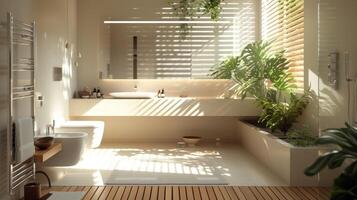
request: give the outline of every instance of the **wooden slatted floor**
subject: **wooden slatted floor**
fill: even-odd
[[[321,187],[255,187],[221,186],[72,186],[68,187],[53,187],[45,192],[52,191],[83,191],[86,193],[83,199],[86,200],[113,200],[111,199],[120,200],[197,200],[286,200],[329,200],[329,189]]]

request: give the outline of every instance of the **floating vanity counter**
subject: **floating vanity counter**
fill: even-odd
[[[184,98],[166,97],[168,98],[140,99],[72,99],[70,102],[70,114],[72,117],[81,116],[229,116],[233,117],[237,116],[258,116],[260,112],[253,99],[246,98],[245,100],[237,99],[204,98]]]

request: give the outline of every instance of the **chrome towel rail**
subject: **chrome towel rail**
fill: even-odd
[[[9,87],[10,95],[8,95],[9,108],[8,139],[9,148],[8,153],[10,174],[9,177],[9,186],[10,194],[13,194],[21,186],[28,181],[34,179],[35,175],[35,166],[33,157],[30,158],[23,162],[19,162],[15,160],[16,146],[14,136],[14,123],[16,116],[14,116],[14,100],[24,100],[26,99],[31,101],[30,107],[31,111],[31,116],[34,120],[34,98],[35,84],[34,80],[35,58],[35,23],[29,24],[13,18],[12,13],[8,13],[7,22],[1,24],[7,27],[9,51],[9,67],[8,71],[9,75]],[[30,73],[30,85],[29,83],[22,85],[13,85],[18,83],[17,77],[14,73],[18,72],[26,72]],[[31,50],[29,58],[19,57],[13,53],[15,48],[20,48],[23,46],[27,46],[32,47],[23,49],[26,51]]]
[[[24,22],[20,20],[15,19],[13,20],[16,26],[17,25],[22,25],[30,28],[31,30],[33,28],[33,24],[29,24]]]
[[[31,158],[21,163],[13,165],[10,165],[10,188],[11,190],[15,190],[17,188],[22,184],[29,180],[33,179],[35,175],[35,171],[34,160],[35,159]]]

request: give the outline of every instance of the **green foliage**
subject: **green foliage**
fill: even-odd
[[[314,145],[316,138],[317,137],[312,136],[311,132],[307,129],[306,128],[304,129],[300,129],[290,130],[287,134],[287,142],[295,146],[303,147],[312,146]]]
[[[182,20],[193,19],[196,17],[200,17],[201,16],[196,13],[201,12],[205,15],[210,15],[211,19],[217,21],[219,18],[221,10],[221,2],[223,2],[223,0],[181,0],[177,1],[175,0],[171,0],[169,3],[173,9],[174,13]]]
[[[196,18],[198,18],[202,15],[198,15],[198,12],[202,12],[204,16],[205,15],[209,15],[212,20],[218,21],[222,7],[221,9],[221,3],[224,0],[171,0],[169,2],[170,5],[173,9],[175,15],[181,20],[192,20]],[[185,37],[188,33],[191,28],[192,27],[187,24],[181,24],[180,27],[181,36]]]
[[[342,166],[344,161],[348,160],[348,164],[341,175],[335,180],[333,189],[331,199],[337,200],[344,199],[357,199],[357,128],[350,125],[346,122],[346,128],[332,129],[328,129],[324,131],[324,135],[320,137],[316,140],[316,144],[321,145],[334,145],[336,148],[336,150],[327,153],[319,157],[312,165],[305,169],[305,175],[310,176],[315,175],[322,170],[327,167],[329,169],[334,169]]]
[[[212,68],[210,76],[220,79],[233,79],[236,83],[235,93],[244,99],[248,95],[255,97],[258,105],[262,107],[263,111],[258,122],[273,130],[279,129],[285,133],[290,129],[293,124],[302,113],[309,102],[311,93],[307,91],[301,96],[295,93],[295,85],[292,84],[293,80],[291,73],[288,72],[289,61],[284,56],[284,52],[273,52],[271,49],[271,43],[260,41],[249,44],[244,48],[239,56],[234,57],[230,57]],[[283,97],[288,95],[288,99]]]
[[[185,20],[192,19],[196,16],[198,9],[201,3],[196,0],[179,0],[178,2],[174,0],[173,0],[169,2],[173,10],[175,15],[179,17],[180,20]]]
[[[221,79],[223,78],[228,79],[233,79],[237,84],[236,93],[244,98],[248,95],[258,98],[266,96],[269,90],[274,90],[280,92],[290,92],[294,86],[292,84],[292,79],[291,75],[288,71],[288,66],[289,62],[284,57],[284,52],[272,53],[270,43],[261,41],[249,44],[242,50],[241,56],[233,57],[229,57],[228,59],[213,67],[210,76]]]
[[[221,11],[221,7],[220,5],[223,0],[202,0],[201,4],[203,9],[202,10],[204,14],[209,14],[212,20],[218,21],[219,17]]]
[[[270,98],[264,97],[257,99],[258,102],[262,108],[262,113],[259,119],[259,123],[265,124],[269,128],[273,131],[277,129],[281,130],[285,135],[288,131],[297,120],[297,118],[301,115],[308,104],[310,100],[310,92],[305,90],[305,93],[300,97],[294,93],[290,92],[289,100],[275,101]]]
[[[216,64],[212,70],[211,68],[211,72],[210,76],[216,79],[231,79],[232,77],[233,72],[236,68],[238,64],[239,60],[239,57],[235,57],[231,56],[232,57],[228,57],[228,58],[217,65]]]

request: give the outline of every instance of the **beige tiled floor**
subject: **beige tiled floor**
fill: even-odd
[[[54,185],[96,185],[119,184],[167,184],[171,185],[178,184],[192,185],[201,184],[223,184],[245,186],[279,186],[286,185],[286,183],[263,166],[243,149],[237,144],[233,144],[217,146],[211,145],[202,145],[192,148],[178,148],[173,144],[139,144],[107,144],[98,149],[88,150],[84,155],[84,157],[77,165],[63,168],[47,168],[46,171],[50,174]]]

